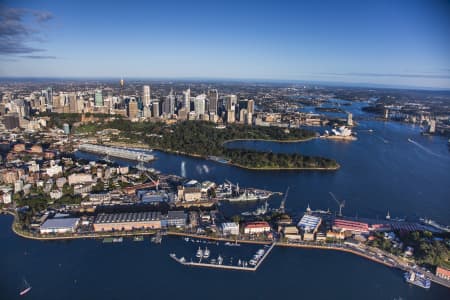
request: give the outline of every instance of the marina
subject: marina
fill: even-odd
[[[237,265],[227,264],[223,264],[223,257],[219,255],[216,259],[211,259],[210,262],[202,262],[202,259],[209,259],[209,250],[206,247],[204,251],[199,247],[197,251],[196,256],[199,260],[198,262],[191,261],[187,261],[185,257],[179,257],[174,253],[169,254],[170,257],[177,262],[185,266],[197,267],[212,268],[229,270],[242,271],[248,271],[255,272],[260,266],[264,261],[275,246],[275,243],[273,243],[269,246],[267,245],[263,248],[258,250],[257,252],[248,262],[243,260],[239,259]],[[207,257],[205,255],[205,251],[208,251]]]

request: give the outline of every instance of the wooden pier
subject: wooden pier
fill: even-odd
[[[186,266],[199,267],[210,268],[243,271],[248,271],[255,272],[266,258],[270,252],[271,252],[275,245],[275,243],[272,243],[270,247],[266,250],[263,256],[258,260],[257,264],[253,267],[240,266],[230,265],[219,264],[207,263],[187,261],[183,258],[177,258],[175,254],[170,254],[170,257],[179,263]]]

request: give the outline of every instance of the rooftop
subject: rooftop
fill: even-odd
[[[78,222],[80,218],[55,218],[51,219],[48,219],[42,224],[40,228],[42,229],[46,229],[65,228],[74,228]]]

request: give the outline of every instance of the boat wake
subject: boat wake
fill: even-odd
[[[390,142],[389,141],[380,136],[373,134],[373,136],[374,136],[380,140],[384,143],[386,144]]]
[[[181,175],[182,177],[186,177],[186,172],[185,161],[182,161],[181,164]]]
[[[446,158],[444,156],[434,152],[430,149],[411,139],[408,139],[408,141],[416,146],[425,152],[436,157],[441,158]]]

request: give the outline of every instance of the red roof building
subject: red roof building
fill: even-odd
[[[255,234],[267,232],[270,232],[271,229],[269,224],[267,222],[263,221],[258,221],[260,222],[250,222],[245,225],[244,229],[244,233],[247,234]]]
[[[355,233],[368,233],[369,231],[369,227],[367,223],[352,221],[341,219],[335,219],[332,226],[333,230],[340,231],[349,231]]]
[[[436,272],[436,276],[437,276],[443,279],[448,280],[450,281],[450,270],[446,268],[442,267],[437,267]]]

